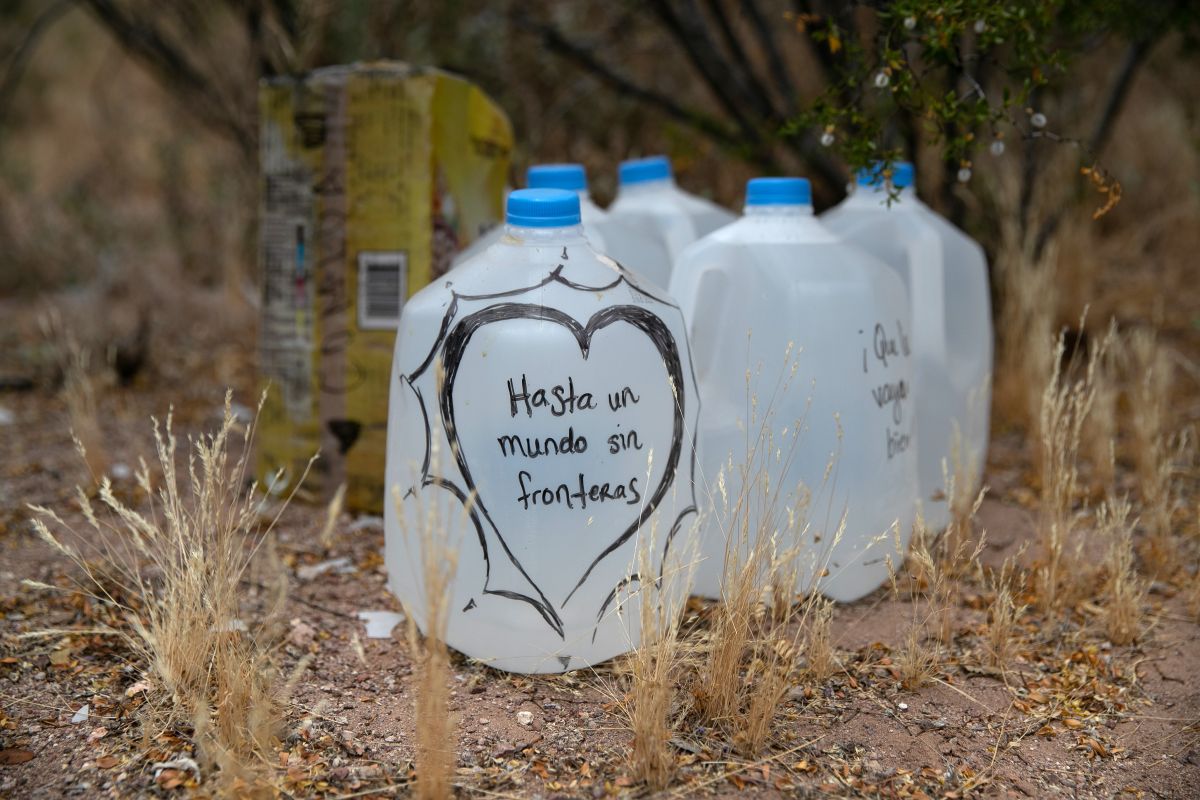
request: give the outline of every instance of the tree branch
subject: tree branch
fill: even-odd
[[[734,120],[754,150],[764,150],[763,135],[758,125],[746,115],[738,101],[739,95],[745,96],[747,90],[739,85],[729,66],[721,63],[714,44],[700,22],[699,12],[690,0],[686,0],[688,14],[677,14],[670,0],[651,0],[651,6],[666,29],[675,39],[725,110]]]
[[[756,114],[763,119],[779,119],[780,116],[776,110],[767,91],[752,72],[749,59],[724,9],[722,0],[706,0],[705,4],[714,20],[731,58],[729,65],[731,71],[735,72],[734,82],[747,89],[746,96],[753,106]]]
[[[620,94],[638,100],[695,129],[723,146],[733,149],[745,149],[745,143],[740,136],[717,119],[679,104],[672,98],[649,88],[638,85],[599,60],[590,49],[570,41],[564,34],[552,26],[534,20],[518,10],[510,17],[516,26],[537,35],[547,49],[573,62]],[[765,167],[773,164],[768,155],[750,153],[751,160]]]
[[[56,0],[35,19],[23,38],[9,57],[0,82],[0,126],[4,121],[5,113],[27,65],[41,38],[73,5],[73,0]]]
[[[163,32],[142,20],[137,21],[110,0],[83,0],[102,24],[127,52],[151,67],[177,98],[182,106],[212,128],[225,134],[237,144],[247,158],[252,158],[256,150],[256,136],[252,115],[229,107],[224,98],[214,91],[211,81],[184,56],[178,47],[171,43]]]
[[[741,6],[755,33],[766,56],[769,67],[775,76],[785,103],[785,111],[788,116],[796,115],[798,108],[798,95],[773,34],[767,22],[755,0],[742,0]]]
[[[1128,47],[1117,71],[1100,115],[1097,120],[1091,135],[1083,147],[1088,158],[1096,161],[1109,142],[1116,122],[1120,115],[1137,71],[1147,58],[1154,43],[1153,39],[1147,38],[1132,42]],[[1047,218],[1039,229],[1034,244],[1034,256],[1041,253],[1062,222],[1064,211],[1060,206]]]

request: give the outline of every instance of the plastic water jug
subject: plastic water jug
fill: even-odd
[[[609,256],[627,268],[664,288],[669,278],[671,261],[664,242],[641,226],[628,224],[613,219],[591,200],[588,190],[586,171],[579,163],[533,165],[527,171],[527,188],[545,188],[560,189],[577,193],[580,201],[581,220],[587,237],[594,249]],[[457,256],[453,262],[456,266],[479,254],[500,240],[504,234],[504,226],[500,225],[490,231]]]
[[[669,550],[686,546],[696,510],[692,487],[692,441],[698,402],[682,314],[663,292],[594,250],[584,236],[578,195],[557,189],[512,191],[507,203],[507,227],[500,241],[406,302],[398,327],[389,408],[386,486],[401,499],[387,504],[385,518],[388,583],[424,631],[427,613],[421,553],[428,538],[457,550],[457,572],[448,596],[447,644],[496,668],[520,672],[557,672],[591,665],[637,646],[640,581],[657,581]],[[648,536],[653,547],[650,575],[634,561]],[[442,511],[438,526],[429,525],[430,508]]]
[[[626,161],[620,165],[618,194],[609,209],[610,218],[630,226],[637,226],[665,244],[672,261],[692,242],[734,221],[736,216],[721,206],[682,190],[674,182],[670,161],[663,155]]]
[[[918,395],[918,449],[921,508],[928,526],[937,531],[949,524],[951,511],[946,477],[954,478],[953,492],[970,497],[981,483],[989,432],[990,390],[993,354],[991,308],[986,260],[982,247],[915,197],[915,171],[911,163],[897,163],[890,178],[899,195],[889,201],[889,191],[879,167],[861,171],[856,190],[842,203],[821,217],[828,227],[893,267],[907,284],[912,307],[916,386]]]
[[[701,554],[693,591],[718,598],[726,548],[741,522],[748,525],[750,538],[776,536],[785,515],[803,518],[776,547],[799,549],[797,591],[807,591],[815,584],[832,599],[849,601],[867,594],[888,579],[888,562],[899,565],[911,531],[916,485],[910,315],[905,287],[895,272],[868,254],[840,240],[813,216],[809,182],[798,178],[760,178],[749,181],[743,218],[690,246],[676,263],[670,287],[688,322],[702,402],[697,441],[696,491],[701,510]]]

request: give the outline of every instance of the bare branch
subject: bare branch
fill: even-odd
[[[768,65],[776,79],[785,103],[785,111],[790,116],[796,114],[798,109],[798,95],[771,29],[755,0],[742,0],[741,6],[754,31],[767,58]]]
[[[219,93],[203,72],[189,61],[177,44],[170,41],[168,35],[143,16],[136,19],[111,0],[83,0],[101,23],[117,40],[127,52],[151,68],[176,97],[184,108],[197,116],[202,122],[232,139],[249,159],[256,150],[256,136],[252,114],[246,109],[238,109]]]
[[[638,85],[599,60],[590,49],[571,41],[560,31],[552,26],[534,20],[519,10],[511,16],[515,25],[539,36],[545,48],[574,62],[620,94],[640,101],[697,130],[725,147],[742,150],[746,147],[741,137],[718,119],[681,105],[672,98],[652,89]],[[751,160],[764,167],[774,166],[773,160],[764,153],[748,153]]]
[[[0,81],[0,125],[3,124],[5,112],[28,63],[41,38],[73,5],[73,0],[56,0],[37,17],[9,58]]]
[[[1097,160],[1110,139],[1116,122],[1120,115],[1137,71],[1145,61],[1154,43],[1154,39],[1142,39],[1133,42],[1129,45],[1114,78],[1106,100],[1091,135],[1082,148],[1089,159]],[[1035,257],[1041,253],[1062,222],[1064,211],[1060,206],[1047,217],[1039,229],[1034,244]]]
[[[719,58],[715,45],[704,28],[699,11],[691,0],[685,0],[685,13],[679,15],[670,0],[651,0],[651,6],[665,28],[675,39],[725,110],[734,120],[754,150],[763,150],[763,134],[756,122],[747,115],[739,102],[739,97],[748,94],[748,89],[739,85],[733,70]]]
[[[733,80],[747,91],[745,95],[754,108],[754,113],[763,119],[779,119],[780,115],[776,111],[767,91],[751,70],[750,61],[724,8],[722,0],[706,0],[705,4],[716,25],[727,50],[731,58],[728,63],[731,70],[736,73]]]

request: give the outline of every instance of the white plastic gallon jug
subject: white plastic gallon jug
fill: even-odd
[[[692,486],[692,441],[699,406],[682,314],[664,293],[595,251],[584,237],[578,195],[560,190],[515,190],[508,199],[506,231],[500,241],[406,302],[398,327],[389,410],[386,485],[402,499],[386,504],[386,559],[390,586],[424,630],[427,617],[421,563],[423,536],[457,549],[457,572],[448,597],[447,644],[498,669],[521,672],[557,672],[591,665],[633,648],[638,642],[639,583],[658,580],[666,552],[685,545],[696,512]],[[654,537],[650,573],[634,562],[645,537]],[[439,526],[429,530],[429,508],[443,509]]]
[[[696,240],[734,221],[737,216],[718,205],[684,191],[674,183],[670,161],[663,155],[626,161],[619,166],[619,187],[617,197],[609,208],[610,218],[627,225],[639,227],[664,243],[672,260],[677,259],[682,250]]]
[[[740,521],[748,522],[749,536],[769,539],[793,513],[800,518],[777,549],[799,548],[797,590],[807,591],[818,577],[820,590],[832,599],[849,601],[867,594],[888,579],[888,560],[899,565],[911,531],[916,487],[910,315],[905,287],[895,272],[868,254],[841,241],[813,216],[808,180],[794,178],[760,178],[749,181],[744,217],[689,247],[676,263],[671,286],[688,322],[702,402],[697,444],[696,495],[701,508],[702,554],[693,591],[719,598],[725,550]]]
[[[906,282],[912,306],[916,388],[920,399],[918,407],[918,449],[921,507],[928,527],[939,531],[949,523],[951,513],[946,476],[954,477],[954,491],[972,495],[981,483],[989,432],[990,392],[993,353],[990,298],[986,261],[982,247],[922,203],[915,195],[913,165],[903,162],[895,165],[891,180],[899,195],[888,204],[889,192],[879,168],[861,171],[857,188],[848,199],[821,217],[828,227],[892,266]]]
[[[633,226],[612,218],[591,200],[588,190],[586,172],[581,164],[546,164],[531,166],[527,172],[527,188],[550,188],[570,191],[578,194],[582,221],[587,239],[596,250],[609,256],[627,268],[664,288],[669,278],[671,259],[663,242],[640,226]],[[479,239],[457,256],[454,262],[456,266],[477,255],[500,240],[505,232],[503,226],[498,226]]]

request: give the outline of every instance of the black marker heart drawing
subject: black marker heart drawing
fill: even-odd
[[[473,336],[486,325],[513,320],[533,320],[559,324],[573,336],[585,361],[589,358],[594,334],[617,323],[629,325],[646,336],[661,359],[674,396],[670,444],[664,468],[659,480],[642,504],[634,520],[603,547],[573,584],[573,588],[556,605],[563,609],[582,585],[589,579],[597,565],[627,542],[654,513],[674,482],[684,444],[684,373],[677,344],[667,325],[652,311],[633,305],[612,306],[599,311],[583,325],[563,312],[537,304],[499,303],[466,316],[446,332],[442,350],[442,361],[445,371],[439,401],[443,426],[465,486],[465,492],[474,498],[472,513],[478,527],[480,516],[495,532],[507,556],[534,589],[537,598],[510,592],[491,592],[529,603],[537,608],[547,622],[561,637],[564,631],[555,606],[519,562],[486,506],[486,499],[480,497],[456,423],[455,388],[466,350]]]

